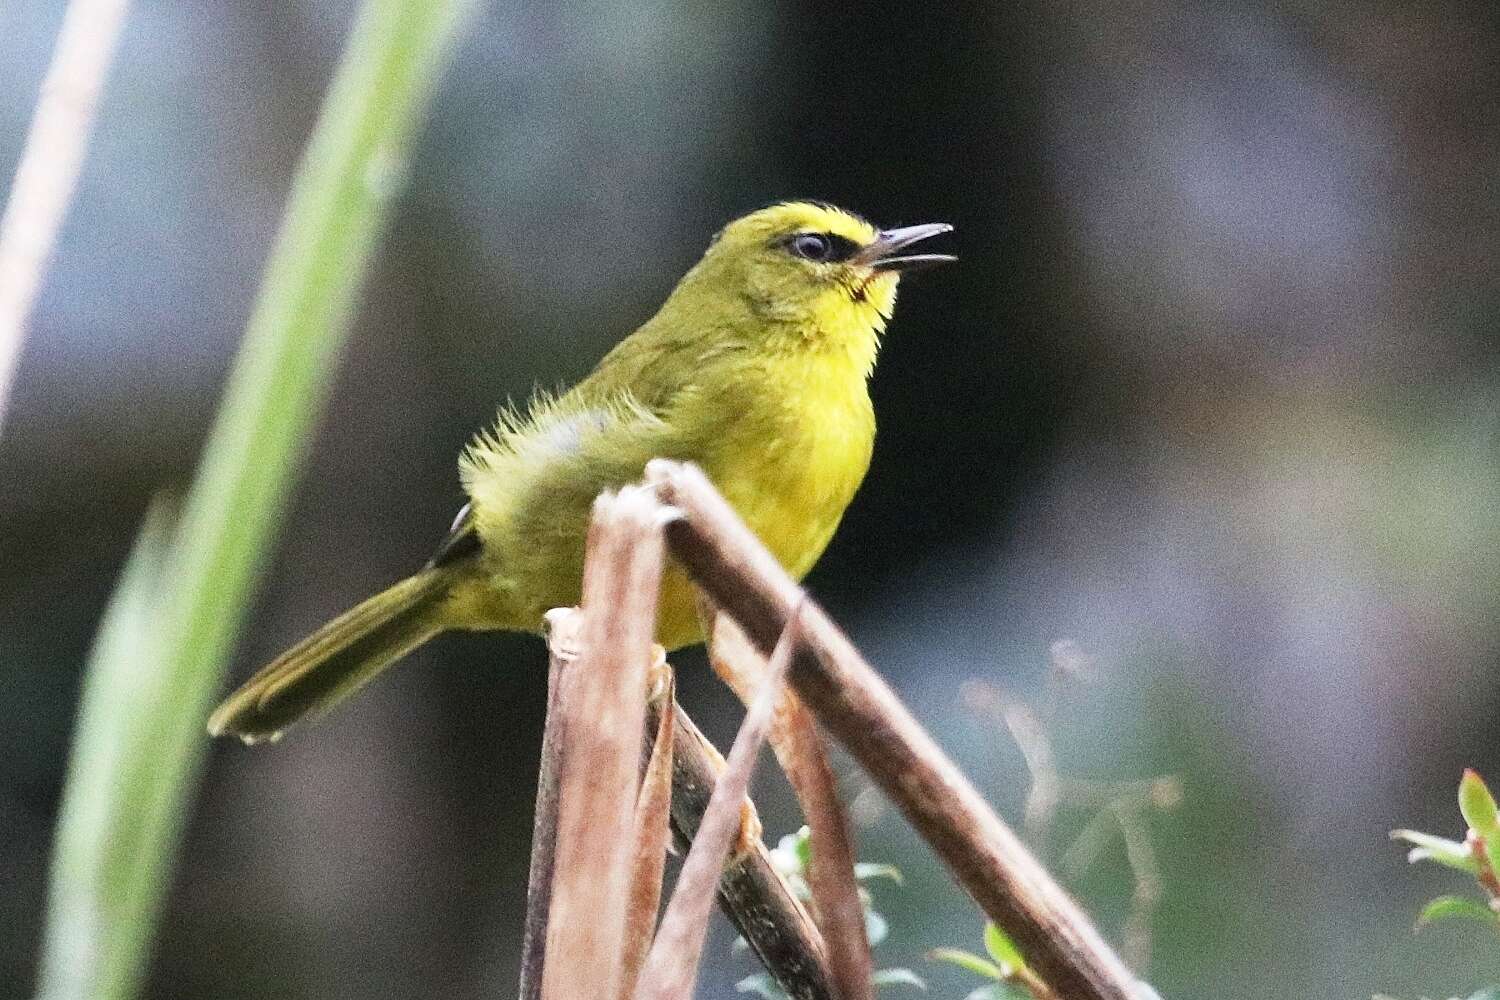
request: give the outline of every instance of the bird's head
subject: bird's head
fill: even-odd
[[[691,276],[691,284],[714,294],[730,294],[747,305],[762,322],[812,344],[839,344],[853,348],[867,340],[872,362],[874,346],[894,308],[897,283],[903,273],[956,260],[951,255],[905,252],[918,242],[951,231],[952,227],[941,222],[880,231],[858,216],[826,204],[800,201],[776,204],[734,220],[717,235]]]

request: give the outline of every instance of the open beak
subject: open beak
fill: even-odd
[[[953,226],[942,223],[932,223],[881,231],[874,240],[863,248],[852,258],[852,262],[869,266],[876,271],[910,271],[923,269],[958,260],[955,256],[944,254],[899,254],[902,249],[935,236],[952,232]]]

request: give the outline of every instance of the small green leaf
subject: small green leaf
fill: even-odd
[[[1482,989],[1470,995],[1466,1000],[1500,1000],[1500,986],[1494,986]]]
[[[1004,932],[992,922],[986,922],[984,934],[984,941],[987,952],[1004,971],[1007,979],[1015,970],[1025,966],[1024,960],[1019,950]]]
[[[950,948],[937,948],[928,952],[927,957],[929,961],[942,962],[954,965],[980,976],[1002,982],[1006,977],[1006,972],[992,962],[966,951]]]
[[[1475,875],[1479,874],[1479,865],[1468,844],[1412,830],[1398,829],[1390,832],[1391,839],[1409,843],[1415,846],[1407,855],[1408,862],[1430,861]]]
[[[909,969],[898,967],[879,970],[874,972],[871,977],[872,984],[879,988],[894,985],[906,985],[925,991],[928,987],[923,979]]]
[[[1453,895],[1445,895],[1434,899],[1425,906],[1417,919],[1416,928],[1419,929],[1435,921],[1453,919],[1475,919],[1493,925],[1500,925],[1500,916],[1483,904],[1470,898]]]
[[[1460,810],[1469,826],[1482,837],[1500,836],[1500,812],[1492,795],[1479,774],[1471,768],[1465,770],[1459,786],[1459,802]]]
[[[775,849],[771,853],[776,868],[784,875],[805,875],[810,865],[811,858],[810,829],[805,825],[797,831],[780,838]]]
[[[811,860],[810,831],[809,826],[804,825],[796,831],[780,838],[776,850],[784,854],[796,864],[795,871],[805,872]]]
[[[854,872],[857,880],[864,881],[880,878],[885,878],[889,879],[898,885],[904,884],[903,874],[895,865],[877,863],[857,862],[854,866]]]

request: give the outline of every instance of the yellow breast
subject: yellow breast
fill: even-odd
[[[835,366],[802,364],[773,376],[781,391],[745,408],[713,445],[696,457],[718,489],[794,578],[800,579],[812,568],[830,541],[867,472],[873,448],[875,422],[863,374]],[[659,636],[669,649],[701,640],[701,634],[692,592],[685,579],[670,572],[661,598]]]

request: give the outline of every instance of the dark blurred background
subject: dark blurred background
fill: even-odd
[[[440,93],[238,660],[237,678],[333,613],[423,561],[461,500],[453,457],[502,400],[575,379],[651,311],[727,218],[782,197],[824,197],[887,224],[951,221],[961,265],[908,281],[872,387],[881,430],[869,479],[810,585],[999,806],[1018,818],[1026,772],[1005,731],[959,697],[968,677],[1038,701],[1053,641],[1073,639],[1091,667],[1048,730],[1067,772],[1101,780],[1180,774],[1184,801],[1150,823],[1164,882],[1150,977],[1167,997],[1450,995],[1500,977],[1495,943],[1463,925],[1410,933],[1422,900],[1464,886],[1456,874],[1407,867],[1386,830],[1407,825],[1458,835],[1453,789],[1464,764],[1500,772],[1500,412],[1500,192],[1500,9],[1493,4],[1072,2],[715,5],[646,0],[626,5],[482,5]],[[295,163],[353,11],[349,1],[136,3],[84,176],[28,341],[0,452],[0,996],[32,989],[49,846],[84,653],[150,495],[186,483],[249,307]],[[216,745],[172,889],[149,996],[497,997],[513,992],[544,686],[539,641],[464,635],[439,641],[332,717],[267,750]],[[963,996],[970,982],[921,958],[935,944],[978,948],[978,914],[849,766],[863,858],[900,862],[908,883],[876,890],[894,932],[876,957],[922,971],[938,996]],[[0,4],[0,177],[10,177],[62,9],[57,0]],[[1132,885],[1117,843],[1073,887],[1118,940]],[[692,655],[681,660],[684,700],[721,741],[734,731],[735,706]],[[726,997],[753,968],[718,929],[701,995]],[[796,825],[784,791],[763,774],[768,833]],[[1066,813],[1053,855],[1088,814]]]

